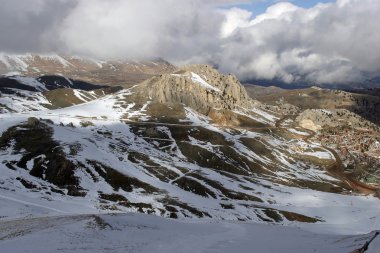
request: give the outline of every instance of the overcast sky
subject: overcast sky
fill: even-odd
[[[242,79],[275,79],[290,83],[304,80],[317,83],[335,83],[360,82],[369,77],[380,76],[380,0],[358,0],[318,1],[314,0],[281,2],[274,0],[151,0],[0,0],[0,51],[8,53],[26,53],[24,52],[75,54],[96,58],[149,59],[161,57],[177,64],[190,63],[211,63],[218,66],[222,71],[235,73]]]

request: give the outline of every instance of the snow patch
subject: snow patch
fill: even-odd
[[[42,83],[38,82],[35,78],[19,76],[13,76],[9,78],[17,81],[22,84],[36,88],[39,91],[47,91],[48,89]]]
[[[191,79],[193,82],[198,84],[203,87],[207,89],[212,90],[219,92],[221,92],[221,90],[211,85],[207,82],[201,77],[199,75],[192,72],[191,73]]]

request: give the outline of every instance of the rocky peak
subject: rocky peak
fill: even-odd
[[[135,88],[135,96],[143,101],[149,99],[162,103],[180,103],[190,107],[204,114],[208,114],[213,109],[217,110],[222,109],[232,110],[239,107],[249,108],[252,102],[245,89],[235,75],[224,75],[220,73],[215,69],[208,65],[189,65],[172,74],[164,74],[150,79],[144,82]]]

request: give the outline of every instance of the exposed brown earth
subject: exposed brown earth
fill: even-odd
[[[282,90],[284,91],[256,97],[258,100],[264,103],[275,105],[277,101],[281,100],[285,103],[288,103],[298,107],[303,110],[310,109],[320,109],[333,110],[344,109],[354,113],[375,124],[380,123],[380,97],[363,94],[352,93],[339,90],[322,89],[317,87],[311,87],[311,88],[288,90]]]
[[[245,88],[250,96],[255,99],[260,99],[261,96],[264,96],[276,94],[284,92],[284,89],[275,86],[265,87],[261,86],[252,84],[244,84]]]

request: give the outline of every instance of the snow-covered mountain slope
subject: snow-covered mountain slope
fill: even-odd
[[[213,125],[211,120],[185,107],[185,118],[179,123],[161,123],[149,120],[147,107],[135,111],[133,105],[127,106],[119,104],[133,94],[127,90],[90,102],[68,108],[23,114],[2,114],[2,133],[0,141],[2,161],[2,196],[16,198],[14,194],[22,196],[58,201],[81,198],[95,209],[113,211],[138,211],[170,217],[201,217],[236,220],[272,221],[286,224],[293,220],[311,222],[325,221],[344,224],[346,217],[340,221],[343,213],[352,219],[361,222],[378,214],[378,200],[370,197],[341,195],[336,193],[348,193],[350,186],[329,174],[325,169],[336,162],[333,155],[318,144],[301,141],[289,141],[277,134],[253,129],[232,129]],[[365,207],[359,214],[351,211]],[[38,121],[30,116],[42,118]],[[322,212],[328,206],[329,212]]]
[[[66,77],[60,76],[41,76],[36,78],[17,75],[10,76],[6,76],[0,77],[0,92],[9,89],[15,89],[31,91],[40,92],[53,90],[57,89],[68,88],[89,91],[108,87],[105,86],[96,85],[77,80],[70,79]]]
[[[366,234],[380,227],[380,202],[376,197],[358,194],[362,189],[343,173],[341,161],[334,151],[310,139],[315,133],[294,125],[286,117],[270,111],[270,107],[249,99],[232,76],[209,76],[213,71],[198,72],[193,66],[188,69],[171,76],[156,77],[133,88],[121,90],[80,104],[57,109],[31,110],[0,113],[0,172],[0,215],[2,220],[12,220],[16,218],[103,213],[137,212],[172,218],[217,221],[223,220],[262,223],[275,223],[330,234]],[[178,93],[160,91],[169,87],[167,79]],[[339,251],[342,244],[331,245],[329,249]],[[217,102],[218,107],[212,108],[212,101],[228,98]],[[148,82],[155,93],[150,90],[143,92]],[[241,225],[235,225],[245,231],[252,229]],[[86,222],[91,218],[76,218],[66,220],[77,219]],[[244,233],[239,240],[246,241]],[[194,99],[184,99],[192,96],[199,96]],[[1,223],[8,227],[13,223]],[[106,215],[103,219],[114,219]],[[296,230],[290,229],[290,235]]]
[[[57,54],[45,55],[31,54],[17,55],[0,53],[0,75],[22,75],[36,77],[44,75],[62,75],[74,79],[80,79],[87,82],[105,85],[123,85],[130,86],[147,79],[153,76],[171,72],[175,70],[174,66],[164,60],[144,61],[110,60],[102,60],[83,57],[58,55]]]
[[[72,80],[68,78],[59,76],[43,76],[36,78],[20,76],[9,76],[7,77],[0,77],[0,113],[10,112],[13,113],[17,112],[38,111],[46,110],[48,108],[60,108],[74,105],[90,101],[121,89],[118,87],[111,87],[94,85],[82,81]]]

